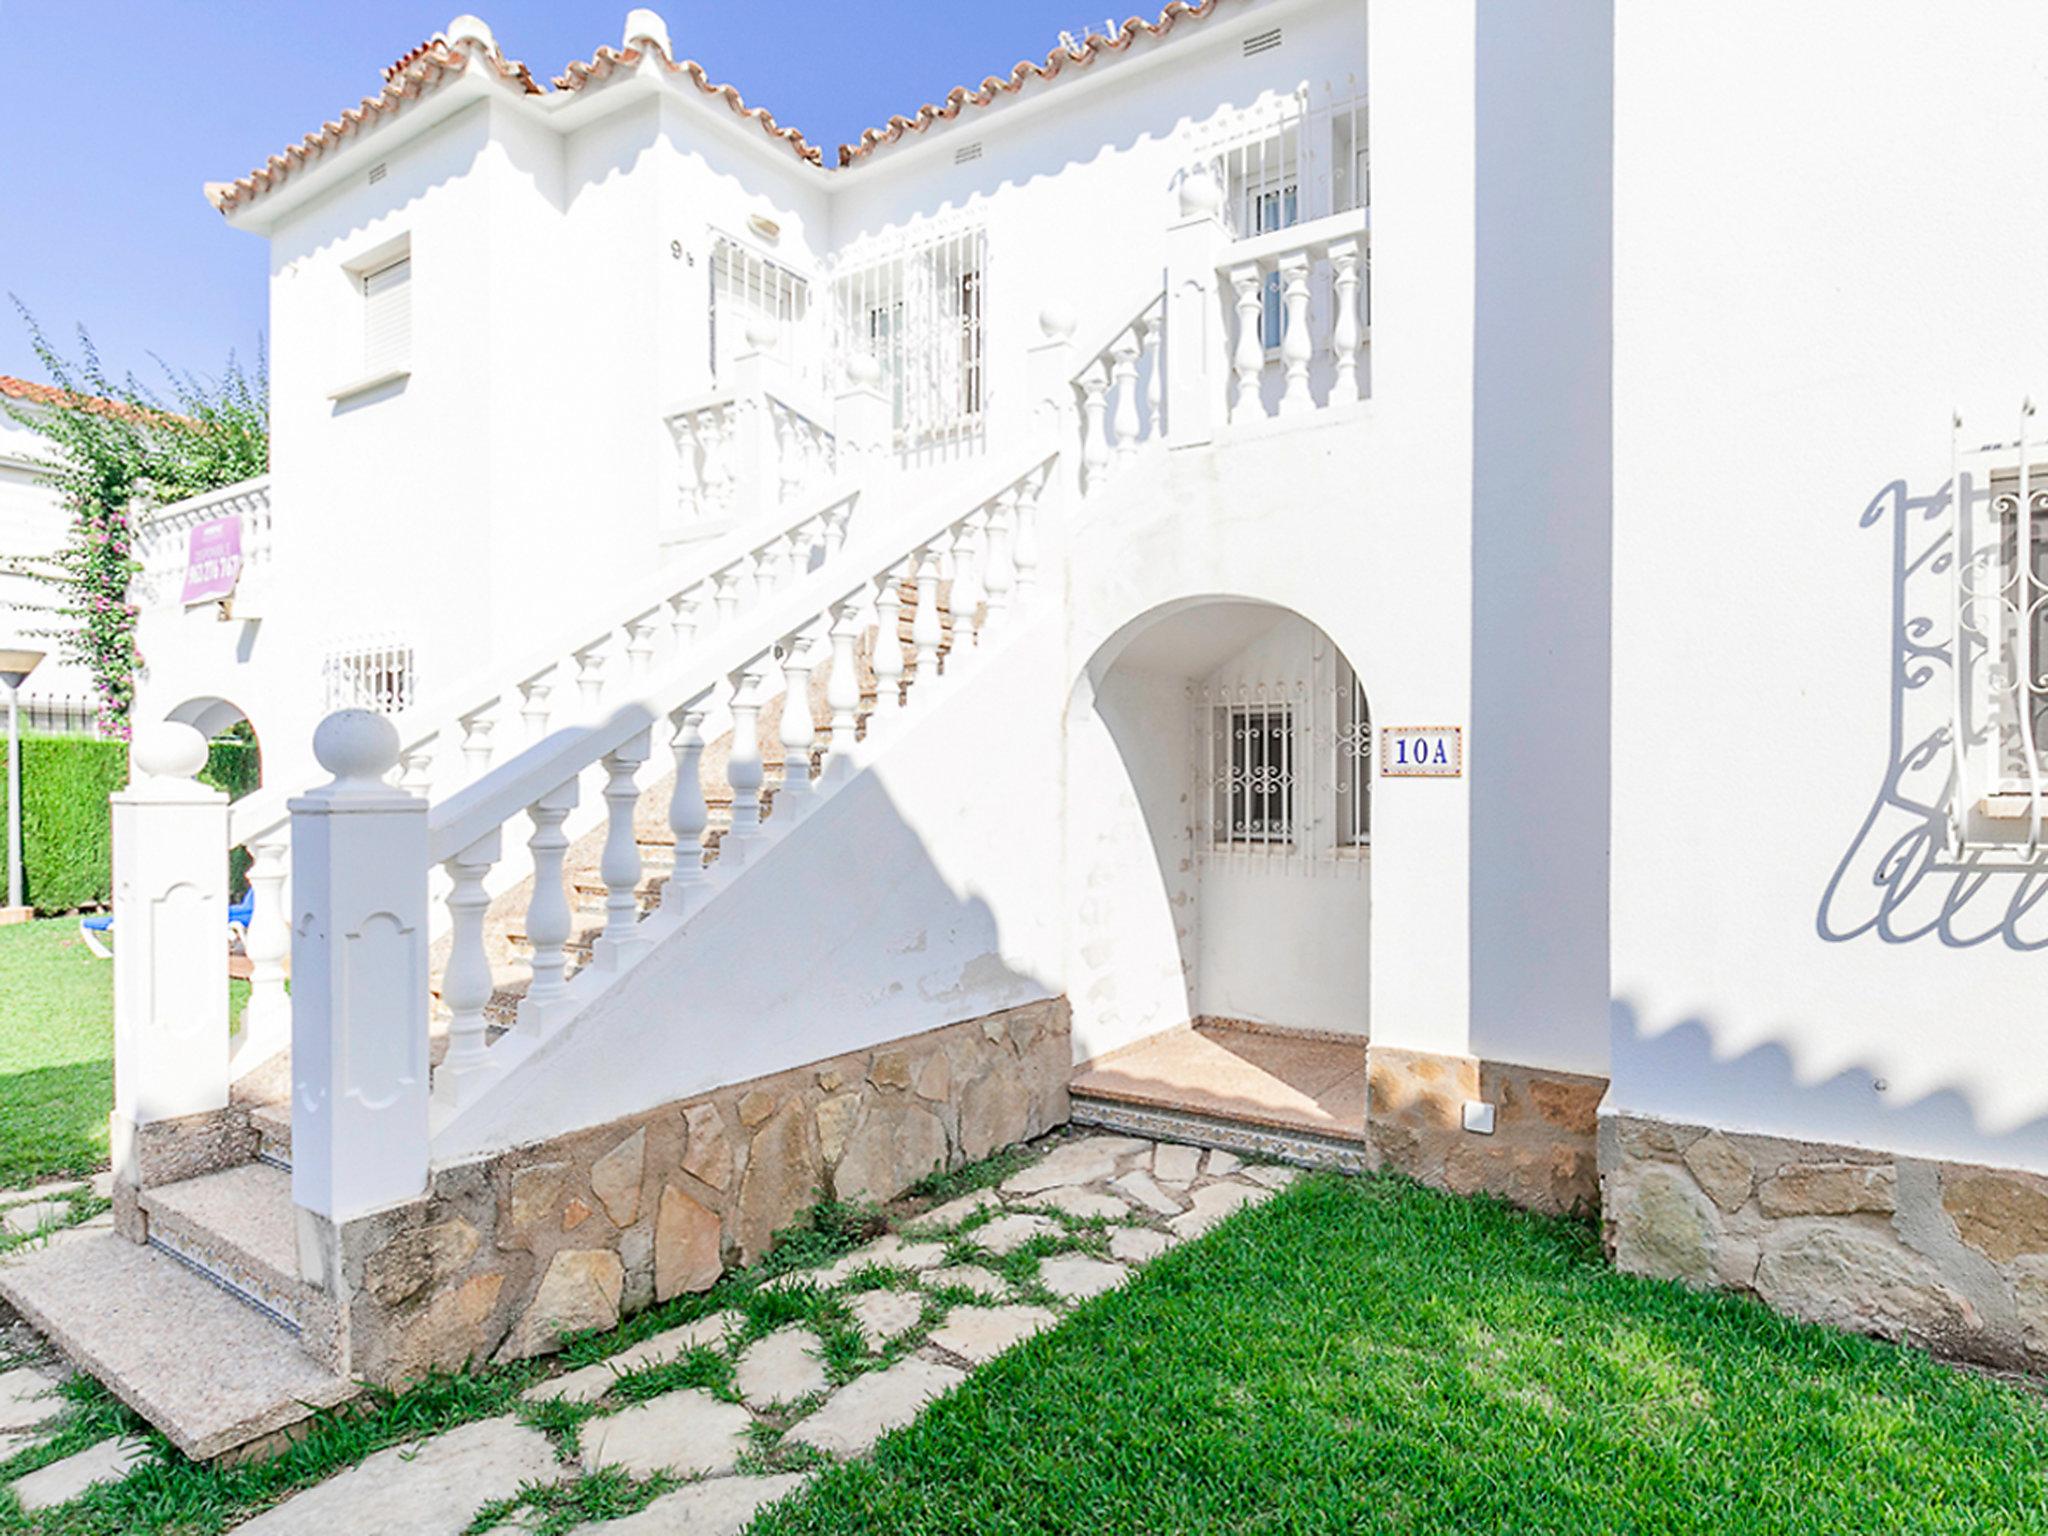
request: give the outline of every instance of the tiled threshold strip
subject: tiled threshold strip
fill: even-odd
[[[494,1413],[413,1443],[391,1443],[234,1527],[253,1536],[299,1536],[345,1529],[360,1536],[601,1531],[616,1536],[743,1530],[758,1509],[800,1487],[817,1468],[861,1455],[972,1371],[1092,1297],[1121,1285],[1145,1262],[1283,1188],[1295,1171],[1201,1148],[1131,1136],[1066,1132],[1000,1164],[1001,1182],[924,1209],[900,1202],[891,1226],[848,1254],[714,1291],[719,1309],[677,1324],[675,1303],[572,1347],[554,1362],[489,1373],[524,1386]],[[26,1366],[0,1375],[0,1480],[13,1462],[37,1465],[0,1497],[0,1531],[122,1529],[91,1517],[132,1486],[168,1475],[149,1442],[111,1436],[55,1460],[22,1454],[48,1436],[79,1437],[50,1376]]]

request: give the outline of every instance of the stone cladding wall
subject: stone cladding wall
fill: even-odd
[[[1946,1356],[2005,1368],[2048,1368],[2048,1178],[2026,1172],[1914,1158],[1871,1150],[1719,1130],[1617,1114],[1601,1118],[1600,1159],[1606,1244],[1615,1264],[1626,1271],[1749,1294],[1794,1317],[1927,1347]]]
[[[775,1233],[820,1197],[886,1202],[925,1176],[1052,1130],[1067,1120],[1071,1030],[1066,1000],[1055,998],[713,1091],[606,1125],[436,1172],[427,1198],[347,1224],[338,1242],[351,1371],[375,1381],[394,1384],[472,1359],[507,1360],[553,1351],[562,1332],[613,1326],[620,1318],[681,1293],[707,1290],[728,1267],[757,1261]]]

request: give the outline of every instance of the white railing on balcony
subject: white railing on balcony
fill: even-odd
[[[1248,239],[1301,223],[1370,206],[1368,121],[1363,84],[1355,74],[1339,80],[1302,81],[1293,92],[1266,94],[1246,108],[1223,114],[1196,132],[1197,153],[1208,162],[1223,194],[1220,215],[1233,238]]]
[[[1368,390],[1361,354],[1369,335],[1363,310],[1368,215],[1362,208],[1231,244],[1217,270],[1227,283],[1230,312],[1231,422],[1304,414],[1319,407],[1355,404]]]
[[[1143,444],[1163,440],[1166,426],[1163,409],[1164,361],[1161,345],[1165,328],[1165,296],[1152,297],[1077,374],[1071,383],[1079,399],[1081,481],[1086,494],[1093,496],[1136,457]]]
[[[228,516],[240,519],[241,568],[236,607],[246,614],[251,606],[245,595],[256,590],[267,577],[273,558],[273,517],[270,478],[267,474],[140,513],[132,522],[133,553],[141,568],[131,589],[131,601],[141,607],[180,606],[192,529]]]

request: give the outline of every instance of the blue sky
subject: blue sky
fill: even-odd
[[[249,358],[265,326],[264,242],[231,230],[200,195],[203,182],[234,178],[380,86],[382,66],[442,27],[464,7],[457,0],[35,0],[0,0],[0,294],[17,294],[68,353],[73,326],[83,321],[114,371],[130,369],[153,385],[161,376],[150,356],[206,375],[232,351]],[[670,0],[660,5],[678,49],[831,152],[869,125],[1051,49],[1060,30],[1105,29],[1083,0],[777,0]],[[621,37],[629,0],[482,0],[474,5],[508,53],[544,79]],[[43,378],[12,305],[0,312],[0,374]]]

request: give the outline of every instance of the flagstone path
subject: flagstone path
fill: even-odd
[[[464,1425],[414,1445],[394,1446],[234,1527],[250,1536],[313,1536],[345,1528],[356,1536],[458,1536],[489,1508],[497,1536],[530,1530],[538,1511],[502,1506],[525,1490],[563,1484],[602,1469],[655,1485],[659,1496],[625,1518],[577,1527],[609,1536],[736,1536],[762,1507],[788,1494],[826,1461],[860,1456],[982,1365],[1057,1323],[1066,1311],[1127,1282],[1137,1268],[1285,1187],[1295,1169],[1247,1163],[1228,1153],[1132,1137],[1069,1134],[997,1185],[895,1220],[897,1229],[830,1263],[776,1275],[727,1310],[651,1335],[529,1387],[514,1414]],[[74,1498],[92,1483],[123,1476],[146,1449],[110,1439],[5,1485],[30,1511]],[[25,1366],[0,1374],[0,1464],[20,1449],[5,1437],[56,1433],[66,1410],[54,1374]]]

